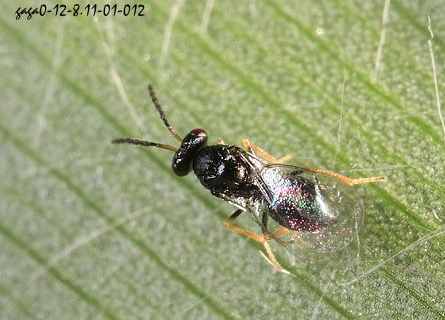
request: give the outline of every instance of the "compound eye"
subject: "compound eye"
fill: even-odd
[[[196,137],[207,137],[207,132],[203,129],[199,128],[195,128],[197,129],[193,129],[189,134],[190,135],[192,135]],[[185,138],[184,139],[185,141]]]
[[[193,130],[183,139],[180,147],[175,153],[172,162],[172,168],[175,174],[179,176],[184,176],[190,172],[191,170],[193,159],[199,149],[206,145],[207,141],[207,134],[205,130],[197,128]]]

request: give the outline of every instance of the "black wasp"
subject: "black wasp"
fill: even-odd
[[[156,147],[174,152],[172,163],[173,172],[179,176],[185,176],[192,170],[203,186],[215,196],[234,204],[238,209],[224,221],[224,225],[227,229],[245,236],[262,244],[270,261],[277,270],[282,271],[283,269],[275,257],[268,242],[272,239],[278,240],[289,235],[294,241],[297,237],[305,243],[312,243],[325,251],[331,251],[350,242],[354,215],[358,212],[356,207],[357,201],[349,187],[354,185],[386,180],[383,176],[355,179],[351,179],[335,172],[319,168],[304,168],[282,164],[289,156],[277,159],[266,152],[247,139],[242,140],[243,148],[227,145],[221,140],[213,145],[207,145],[208,136],[205,130],[198,128],[191,131],[182,139],[169,123],[151,84],[148,88],[153,103],[163,122],[173,137],[181,143],[179,148],[164,144],[129,138],[118,138],[111,142],[118,144],[133,144],[146,147]],[[261,233],[257,234],[233,225],[232,221],[247,210],[261,227]],[[282,227],[272,232],[268,228],[269,216]]]

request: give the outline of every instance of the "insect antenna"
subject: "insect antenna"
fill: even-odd
[[[170,145],[153,142],[131,138],[118,138],[111,141],[114,144],[130,144],[137,145],[145,147],[156,147],[174,152],[178,149]],[[148,89],[151,99],[155,107],[159,114],[161,119],[173,137],[182,143],[182,139],[169,123],[166,117],[165,113],[160,104],[153,87],[150,83]]]
[[[151,99],[163,122],[173,137],[177,140],[181,142],[182,142],[182,139],[169,123],[166,117],[165,113],[160,104],[153,87],[150,83],[148,86],[148,90],[151,97]]]
[[[155,142],[151,142],[137,139],[129,138],[118,138],[113,140],[112,141],[113,144],[132,144],[141,146],[146,147],[155,147],[176,152],[177,150],[178,149],[170,145],[157,143]]]

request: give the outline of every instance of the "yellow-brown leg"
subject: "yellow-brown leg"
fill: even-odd
[[[228,229],[233,232],[241,234],[257,242],[262,243],[265,241],[263,235],[256,234],[252,232],[242,228],[234,226],[231,222],[232,221],[236,219],[242,212],[245,212],[241,209],[238,209],[224,221],[224,227]]]
[[[352,179],[335,172],[326,169],[320,168],[309,168],[310,171],[329,177],[331,177],[340,181],[348,185],[353,185],[371,183],[381,181],[386,181],[386,177],[384,176],[379,176],[363,178]]]
[[[284,236],[290,233],[292,230],[283,227],[279,229],[270,234],[266,234],[265,237],[266,240],[269,240],[279,238]]]
[[[290,153],[280,158],[276,158],[265,151],[261,148],[256,145],[248,139],[244,138],[243,140],[242,138],[242,143],[245,149],[256,154],[268,162],[272,164],[280,164],[284,163],[293,157]]]
[[[242,209],[238,209],[230,216],[225,220],[224,224],[225,228],[229,229],[231,231],[245,236],[255,241],[260,243],[264,246],[267,256],[276,270],[281,272],[285,271],[277,260],[268,243],[270,235],[262,234],[260,235],[239,227],[234,226],[231,222],[237,218],[243,211]],[[277,232],[280,231],[280,234],[283,233],[280,228]]]
[[[226,145],[225,141],[222,139],[218,139],[216,144],[221,145]]]

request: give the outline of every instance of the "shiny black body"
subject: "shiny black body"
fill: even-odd
[[[305,169],[289,166],[290,171],[284,172],[285,166],[274,166],[261,159],[251,150],[244,150],[238,147],[223,144],[207,145],[208,136],[205,130],[197,128],[191,131],[182,139],[170,125],[152,87],[148,86],[153,103],[165,125],[173,137],[181,143],[179,148],[170,145],[130,138],[113,139],[113,143],[126,143],[149,147],[156,147],[174,152],[172,163],[172,169],[177,176],[184,176],[193,171],[202,185],[215,196],[235,204],[239,209],[231,216],[237,216],[240,212],[249,210],[260,216],[258,220],[263,230],[267,231],[267,220],[269,216],[285,228],[301,231],[316,231],[322,226],[331,222],[335,222],[336,214],[318,185],[317,181],[313,179],[313,174]],[[310,177],[306,178],[302,176],[309,173]]]
[[[252,180],[252,170],[251,166],[246,160],[245,155],[245,151],[235,146],[229,146],[220,144],[207,146],[207,133],[202,129],[194,129],[183,139],[181,145],[175,153],[172,162],[172,170],[179,176],[184,176],[193,169],[193,171],[203,186],[209,190],[214,195],[221,198],[246,198],[258,197],[261,193]]]
[[[300,171],[294,171],[281,176],[281,181],[276,183],[274,190],[264,181],[252,161],[253,156],[239,147],[220,144],[207,146],[207,133],[202,129],[194,129],[183,139],[180,148],[176,151],[172,161],[173,171],[180,176],[184,176],[192,170],[203,186],[209,190],[213,195],[223,199],[233,201],[240,200],[244,203],[262,203],[264,208],[261,224],[263,228],[267,230],[267,215],[282,226],[292,230],[315,232],[327,221],[323,221],[323,213],[316,203],[317,191],[313,182],[299,175]]]
[[[254,170],[244,157],[245,151],[235,146],[219,145],[212,145],[201,148],[195,155],[193,162],[193,171],[203,186],[211,191],[212,194],[221,198],[243,198],[248,199],[261,197],[261,193],[253,179],[254,176],[252,171]]]
[[[305,231],[314,232],[319,230],[327,222],[331,223],[334,221],[324,221],[323,211],[319,206],[317,198],[320,194],[316,189],[315,184],[310,180],[298,175],[302,173],[300,172],[297,174],[292,173],[284,177],[289,185],[284,191],[278,186],[274,193],[280,193],[273,198],[278,199],[272,202],[267,208],[267,213],[277,222],[282,226],[289,229],[299,231]]]
[[[317,183],[302,176],[308,173],[307,169],[290,166],[291,172],[281,172],[287,166],[279,165],[269,165],[255,155],[235,146],[230,146],[223,144],[207,145],[207,134],[205,130],[197,128],[188,133],[181,141],[181,146],[177,149],[168,145],[128,138],[115,139],[112,143],[129,143],[148,147],[153,146],[174,151],[172,162],[172,169],[177,176],[184,176],[193,171],[201,184],[215,196],[230,202],[246,210],[257,210],[256,214],[262,214],[260,222],[263,231],[267,231],[267,221],[269,216],[282,226],[291,230],[315,232],[325,225],[336,221],[335,212],[330,209],[329,201],[319,189]]]
[[[378,181],[383,181],[386,177],[375,177],[356,179],[351,179],[335,172],[320,168],[304,168],[282,164],[283,159],[276,159],[248,140],[243,140],[244,149],[221,142],[213,145],[207,145],[208,135],[203,129],[194,129],[182,138],[170,125],[151,84],[148,89],[152,102],[165,126],[173,138],[180,142],[179,148],[171,145],[132,138],[118,138],[111,142],[119,144],[130,144],[167,150],[174,153],[171,166],[174,173],[182,177],[193,171],[200,183],[214,195],[238,207],[223,223],[226,228],[261,243],[264,247],[269,260],[277,270],[283,270],[273,254],[267,241],[274,239],[283,244],[299,240],[303,243],[324,252],[331,252],[344,247],[357,236],[361,223],[361,203],[357,201],[357,197],[348,186]],[[242,213],[248,211],[261,228],[260,234],[235,226],[231,223]],[[283,227],[269,231],[268,224],[269,217]],[[283,241],[284,236],[287,240]]]

